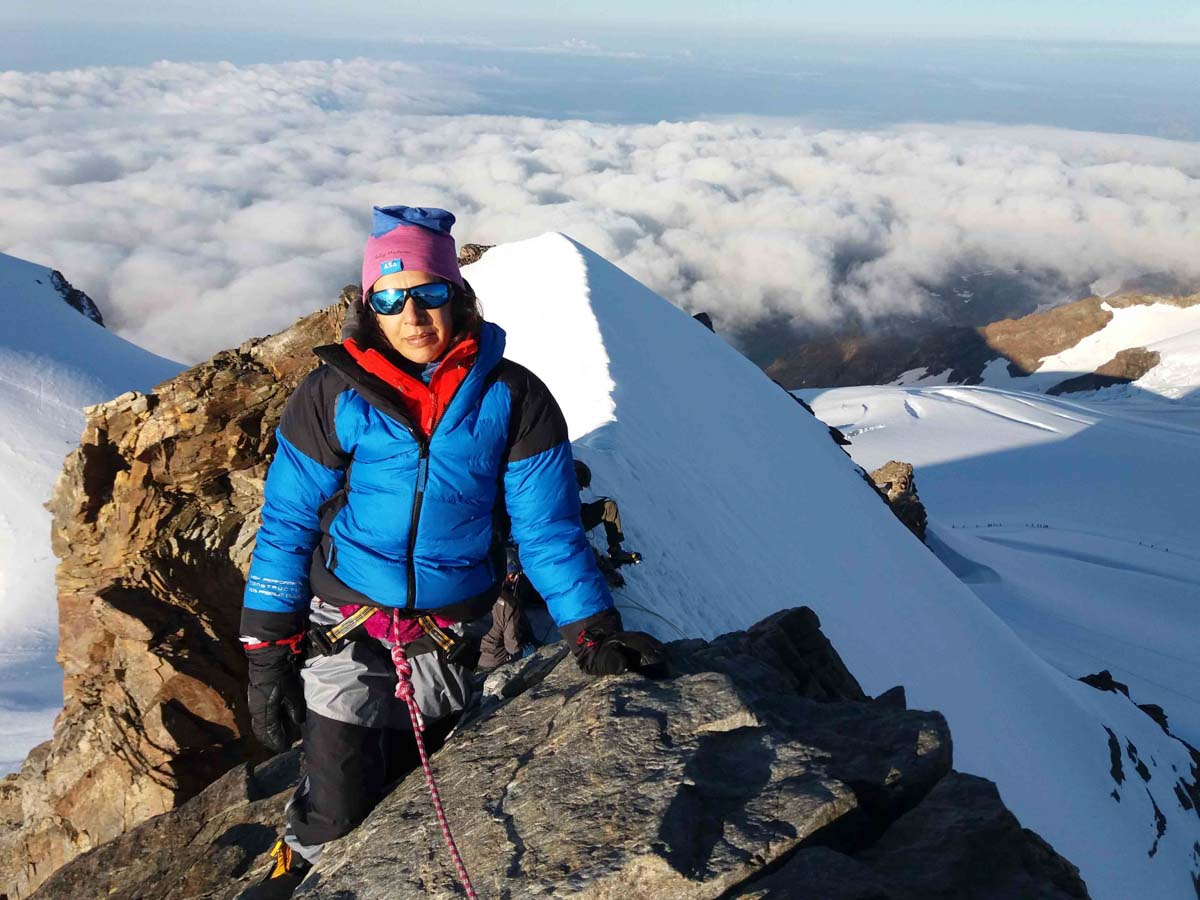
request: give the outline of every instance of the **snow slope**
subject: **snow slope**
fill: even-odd
[[[68,305],[51,283],[50,269],[0,253],[0,312],[5,326],[0,335],[0,631],[6,638],[0,649],[0,774],[16,769],[30,748],[50,736],[52,721],[61,706],[61,671],[53,661],[57,640],[57,606],[53,575],[56,562],[50,550],[50,516],[43,506],[62,467],[64,456],[77,445],[84,423],[82,408],[132,389],[145,390],[179,372],[182,366],[147,352],[104,329]]]
[[[1200,747],[1200,658],[1195,649],[1200,627],[1200,539],[1195,526],[1197,492],[1189,486],[1189,470],[1200,454],[1200,404],[1173,404],[1147,397],[1091,403],[976,387],[894,388],[867,387],[807,393],[820,417],[850,435],[852,456],[870,470],[893,458],[912,462],[930,521],[930,545],[944,562],[1037,653],[1072,678],[1107,669],[1130,686],[1135,701],[1163,705],[1174,732]]]
[[[643,565],[626,569],[628,586],[616,595],[628,624],[672,639],[678,632],[705,637],[750,624],[777,609],[804,603],[817,609],[830,638],[869,693],[903,682],[913,707],[941,709],[952,725],[958,768],[993,778],[1015,814],[1079,866],[1095,898],[1192,898],[1200,817],[1182,806],[1174,788],[1192,766],[1187,751],[1124,698],[1079,684],[1053,667],[898,523],[815,419],[720,338],[595,254],[559,234],[493,248],[468,272],[489,316],[509,331],[509,354],[546,380],[565,410],[577,454],[593,468],[595,490],[620,500],[629,545],[645,553]],[[1110,733],[1123,763],[1120,784],[1114,780]],[[1135,774],[1133,757],[1145,764],[1149,782]],[[1156,809],[1161,812],[1166,829],[1157,837]]]

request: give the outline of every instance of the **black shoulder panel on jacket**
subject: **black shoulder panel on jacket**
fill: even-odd
[[[343,345],[333,344],[316,347],[313,352],[333,370],[344,386],[351,387],[367,402],[375,408],[411,428],[412,424],[410,417],[397,398],[397,392],[379,377],[367,372],[360,367]]]
[[[503,358],[497,368],[497,379],[509,387],[512,400],[508,459],[510,463],[531,457],[550,449],[568,440],[567,424],[559,406],[547,386],[534,374],[525,367]]]
[[[320,366],[305,377],[296,388],[286,404],[278,429],[293,446],[323,466],[333,469],[344,469],[350,458],[341,447],[336,433],[335,420],[337,395],[345,388],[343,381],[327,366]]]

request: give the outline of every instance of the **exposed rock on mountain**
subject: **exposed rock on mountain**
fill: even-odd
[[[182,806],[154,818],[72,861],[53,874],[32,896],[36,897],[75,900],[94,897],[112,900],[195,900],[233,897],[250,882],[261,878],[268,852],[277,837],[286,801],[300,776],[301,752],[295,749],[255,767],[245,764],[235,767]]]
[[[99,325],[104,326],[102,315],[94,302],[87,294],[71,285],[59,271],[53,270],[50,275],[52,285],[69,305]]]
[[[336,339],[343,314],[342,303],[313,314],[276,336],[249,341],[160,385],[153,395],[129,393],[89,409],[81,446],[69,456],[51,499],[54,550],[61,560],[57,575],[60,629],[59,660],[64,670],[64,707],[51,741],[30,755],[19,774],[2,782],[0,805],[6,826],[0,838],[0,884],[12,900],[24,896],[61,864],[193,796],[243,755],[244,658],[236,639],[242,592],[276,423],[292,387],[317,363],[310,347]]]
[[[1161,361],[1160,353],[1142,347],[1125,349],[1117,353],[1114,358],[1091,373],[1065,380],[1046,391],[1052,395],[1095,390],[1105,387],[1131,383],[1144,376]]]
[[[711,642],[683,641],[670,645],[671,677],[657,682],[635,675],[593,680],[582,674],[559,644],[491,675],[483,702],[435,758],[443,798],[461,850],[480,896],[691,897],[1087,897],[1076,870],[1032,832],[1022,830],[989,781],[952,772],[950,736],[942,716],[869,700],[823,635],[812,611],[797,608]],[[95,896],[168,900],[232,898],[260,873],[295,770],[294,751],[255,772],[239,766],[192,801],[66,866],[34,896],[46,900]],[[407,777],[359,829],[332,846],[297,898],[453,897],[459,895],[420,771]]]
[[[487,245],[468,243],[463,245],[459,250],[458,256],[460,266],[466,266],[477,261],[494,245]]]
[[[927,513],[918,495],[912,464],[893,460],[871,473],[870,478],[883,495],[899,520],[924,543],[927,523]]]
[[[1044,358],[1064,352],[1113,321],[1113,310],[1161,304],[1182,309],[1200,305],[1200,294],[1173,296],[1127,294],[1103,298],[1094,296],[1015,318],[1002,319],[980,326],[953,325],[924,327],[919,333],[901,329],[864,329],[799,341],[799,349],[781,353],[764,364],[768,374],[791,389],[891,383],[907,372],[923,370],[928,374],[946,373],[947,382],[961,384],[978,384],[989,361],[1007,359],[1010,375],[1019,377],[1036,371]],[[1101,378],[1093,387],[1065,388],[1084,391],[1124,381],[1105,381],[1105,376],[1135,380],[1157,364],[1144,355],[1119,355],[1095,374]]]
[[[1019,371],[1012,374],[1035,372],[1043,358],[1062,352],[1078,344],[1080,340],[1099,331],[1113,319],[1112,309],[1118,309],[1157,304],[1186,308],[1200,304],[1200,293],[1184,297],[1166,297],[1143,295],[1124,295],[1105,298],[1091,297],[1017,319],[1005,319],[986,326],[982,331],[989,346],[1008,359]]]

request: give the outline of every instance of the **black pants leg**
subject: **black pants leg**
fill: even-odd
[[[299,792],[289,812],[289,831],[304,845],[320,845],[348,833],[366,817],[393,784],[421,763],[411,732],[387,728],[373,728],[340,722],[309,712],[304,724],[303,743],[307,772],[307,791]],[[428,724],[423,736],[429,754],[441,747],[459,717],[455,715]]]
[[[592,502],[581,504],[581,516],[584,530],[588,531],[603,523],[609,548],[619,547],[624,540],[619,509],[615,500],[606,497],[602,497]]]

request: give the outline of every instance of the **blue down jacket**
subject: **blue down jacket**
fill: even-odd
[[[321,347],[314,352],[326,362],[303,380],[288,401],[277,432],[278,449],[266,480],[262,518],[244,597],[242,633],[271,640],[297,631],[313,594],[336,605],[355,603],[439,613],[455,619],[471,619],[490,609],[505,573],[503,542],[506,509],[524,569],[561,628],[612,608],[612,600],[582,529],[571,447],[562,413],[546,386],[527,369],[504,358],[505,334],[496,324],[484,323],[477,358],[427,443],[416,433],[392,386],[360,367],[341,344]]]

